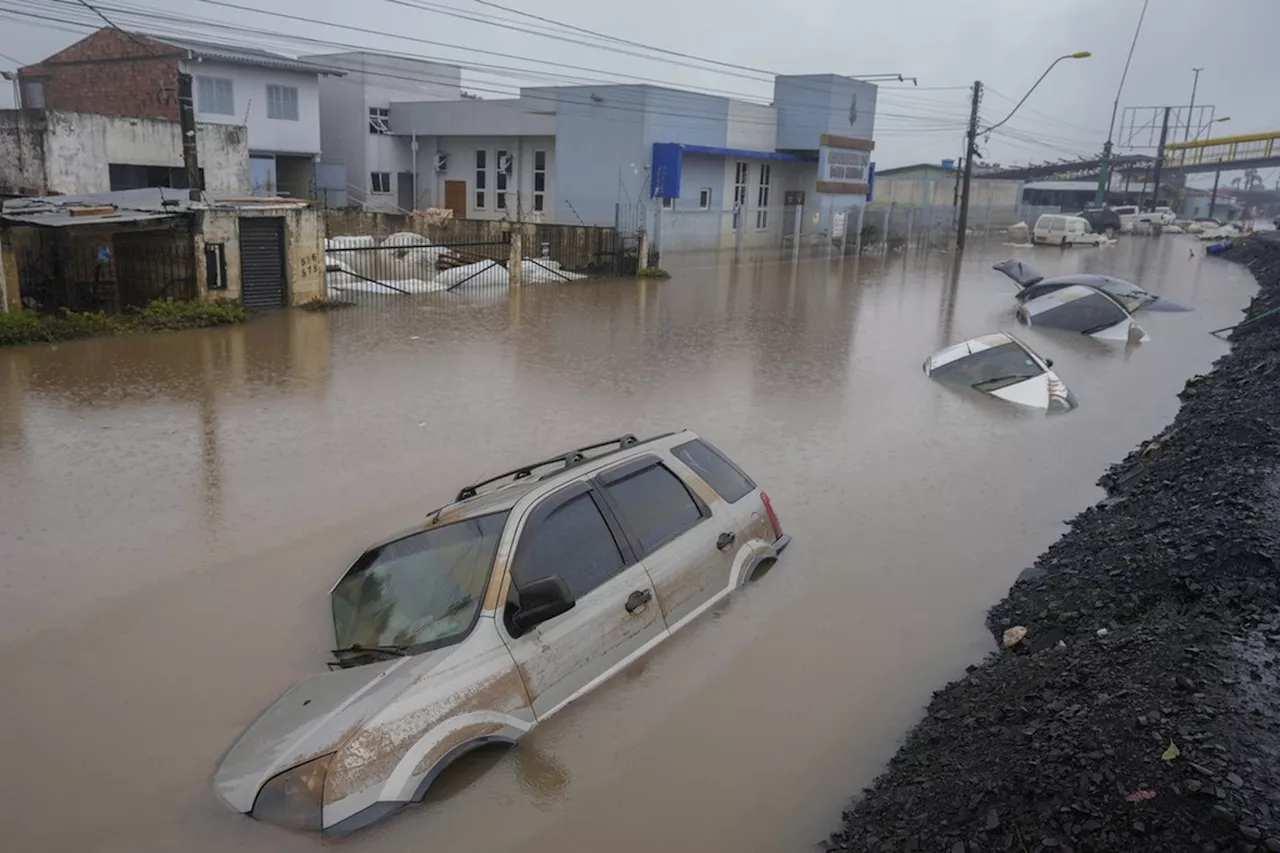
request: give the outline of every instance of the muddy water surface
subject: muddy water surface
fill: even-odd
[[[1094,482],[1105,466],[1172,419],[1182,382],[1226,350],[1207,330],[1235,322],[1253,287],[1243,270],[1215,259],[1187,260],[1188,239],[1168,237],[1068,252],[973,246],[957,274],[939,253],[832,262],[691,262],[666,283],[607,282],[387,303],[325,315],[283,313],[237,328],[0,351],[0,819],[9,851],[312,851],[328,843],[228,813],[209,790],[210,772],[242,728],[291,683],[322,668],[330,639],[325,591],[368,542],[419,518],[476,476],[610,435],[693,427],[723,447],[768,489],[795,544],[773,572],[594,695],[559,715],[512,750],[476,755],[443,777],[426,804],[335,845],[362,852],[449,849],[492,851],[805,850],[835,826],[844,801],[878,771],[933,690],[988,650],[983,611],[1061,530],[1061,521],[1100,496]],[[1045,271],[1111,272],[1197,308],[1192,314],[1139,314],[1153,341],[1131,348],[1015,325],[1010,283],[988,266],[1008,253],[1030,258]],[[995,329],[1015,331],[1048,358],[1082,402],[1077,412],[1049,418],[961,396],[924,378],[920,363],[938,346]]]

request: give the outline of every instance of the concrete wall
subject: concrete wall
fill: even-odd
[[[196,79],[193,83],[197,121],[218,124],[246,125],[248,129],[248,143],[251,151],[296,154],[317,154],[321,151],[319,92],[318,76],[314,74],[209,61],[193,61],[185,64]],[[201,109],[199,78],[203,76],[232,80],[234,112],[230,115],[209,113]],[[298,89],[298,121],[267,118],[267,88],[268,84],[293,87]]]
[[[321,211],[312,207],[292,206],[287,208],[266,207],[258,208],[220,207],[197,212],[193,224],[197,291],[199,298],[239,300],[241,293],[241,280],[239,236],[239,223],[246,218],[282,218],[284,222],[286,303],[295,306],[326,295],[323,254],[324,218]],[[227,289],[209,291],[204,259],[205,246],[209,243],[224,244]]]
[[[0,312],[21,311],[20,286],[18,275],[17,257],[15,247],[11,238],[11,228],[0,228]]]
[[[950,205],[954,202],[957,181],[955,175],[930,178],[875,178],[874,201],[878,204],[892,203],[911,206]],[[970,206],[1015,207],[1019,205],[1022,192],[1022,182],[1014,180],[992,180],[976,179],[971,182]]]
[[[177,167],[183,166],[180,125],[173,121],[51,111],[0,111],[0,185],[16,189],[31,188],[41,193],[80,194],[110,191],[109,164],[122,164]],[[249,189],[248,150],[244,126],[199,124],[197,142],[207,190],[222,193],[244,193]]]
[[[728,117],[724,147],[739,149],[771,151],[775,150],[777,135],[777,111],[775,107],[744,102],[734,100],[728,102]]]
[[[812,150],[819,147],[819,138],[823,133],[862,139],[874,139],[874,122],[878,89],[875,85],[836,75],[781,75],[775,78],[774,101],[778,116],[777,148],[784,150]],[[856,116],[850,113],[856,98]]]

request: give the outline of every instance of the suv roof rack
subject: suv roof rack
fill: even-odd
[[[454,502],[461,502],[476,497],[482,487],[510,478],[512,483],[532,477],[535,470],[552,465],[559,465],[559,468],[544,475],[539,479],[545,479],[588,461],[675,434],[673,431],[641,440],[631,433],[574,449],[543,460],[519,467],[463,488],[457,494]],[[587,452],[608,447],[605,452],[589,456]]]

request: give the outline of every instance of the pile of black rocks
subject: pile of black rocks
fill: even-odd
[[[1261,235],[1234,246],[1227,256],[1248,265],[1261,286],[1243,324],[1232,333],[1233,349],[1209,374],[1188,381],[1176,420],[1101,478],[1109,497],[1086,510],[989,613],[988,625],[1001,647],[1008,628],[1025,627],[1027,636],[935,694],[924,720],[912,730],[887,770],[844,816],[844,825],[824,846],[840,851],[926,851],[930,853],[1118,851],[1280,851],[1280,438],[1280,313],[1262,316],[1280,305],[1280,242]]]

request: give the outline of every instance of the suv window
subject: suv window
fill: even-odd
[[[558,575],[567,583],[576,600],[617,574],[624,566],[623,556],[607,523],[589,491],[563,502],[538,524],[522,544],[523,552],[514,572],[517,584],[553,575]]]
[[[672,453],[703,479],[727,502],[734,503],[755,489],[755,484],[715,448],[700,440],[695,440],[671,449]]]
[[[620,515],[644,553],[650,553],[694,526],[702,519],[702,510],[682,481],[666,467],[656,463],[618,479],[607,481],[606,490],[616,505]]]

